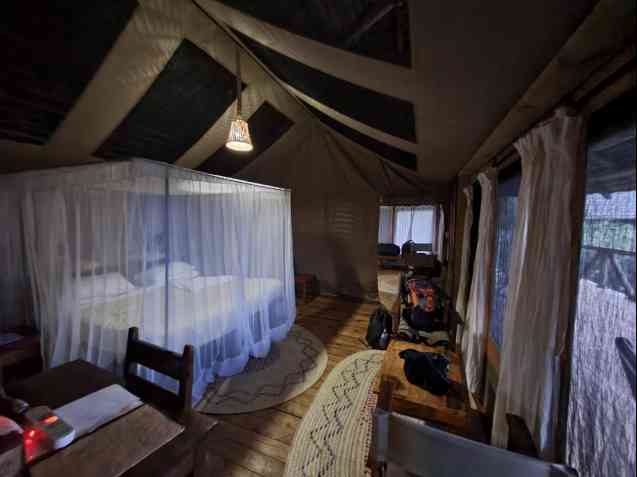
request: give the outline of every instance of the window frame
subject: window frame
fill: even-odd
[[[560,377],[559,400],[555,441],[556,457],[561,463],[565,463],[567,459],[567,442],[569,407],[571,395],[572,367],[572,359],[574,348],[575,321],[577,316],[577,303],[579,284],[581,250],[584,236],[583,229],[585,214],[588,159],[588,149],[605,134],[625,121],[629,114],[634,114],[633,106],[636,94],[634,90],[615,99],[603,108],[593,113],[589,119],[588,132],[583,149],[577,159],[575,171],[575,188],[574,199],[571,205],[573,234],[571,249],[571,280],[569,290],[570,305],[568,311],[568,317],[564,347],[560,357]]]

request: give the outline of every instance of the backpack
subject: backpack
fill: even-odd
[[[392,329],[393,318],[384,305],[380,305],[372,314],[369,320],[366,338],[367,343],[371,348],[384,350],[388,346]]]

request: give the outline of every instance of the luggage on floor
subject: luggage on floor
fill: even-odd
[[[370,315],[366,337],[367,344],[374,349],[386,349],[389,343],[392,331],[392,324],[393,320],[391,315],[388,311],[385,306],[381,305]]]

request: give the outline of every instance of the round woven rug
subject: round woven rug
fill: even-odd
[[[270,352],[265,358],[252,358],[241,373],[231,377],[219,379],[209,387],[197,407],[198,411],[213,414],[230,414],[250,412],[275,406],[300,394],[312,386],[322,375],[327,365],[328,355],[321,340],[301,326],[294,325],[285,340],[272,344]]]
[[[356,353],[344,359],[332,370],[319,390],[296,432],[286,465],[284,477],[324,477],[363,476],[371,437],[371,416],[370,393],[376,376],[381,367],[384,351],[369,350]]]

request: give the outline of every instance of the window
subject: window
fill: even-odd
[[[499,351],[502,345],[504,317],[507,300],[507,291],[509,279],[509,269],[517,209],[517,199],[521,177],[521,169],[520,162],[515,163],[499,172],[496,193],[496,205],[497,209],[496,222],[496,246],[494,264],[493,294],[489,335],[491,339]]]
[[[635,126],[633,112],[628,111],[628,121],[621,121],[621,127],[599,128],[598,124],[609,124],[609,115],[616,119],[619,106],[631,108],[634,101],[624,101],[593,118],[587,160],[586,198],[580,259],[577,304],[573,335],[566,450],[566,461],[578,470],[581,477],[605,476],[609,477],[635,475],[635,353],[636,316],[635,299],[636,203],[635,180]]]
[[[393,243],[393,207],[389,206],[380,206],[379,217],[379,230],[378,243]]]
[[[395,207],[395,222],[393,243],[399,246],[410,240],[422,244],[432,244],[433,232],[434,208],[429,206],[419,206],[415,207]]]

